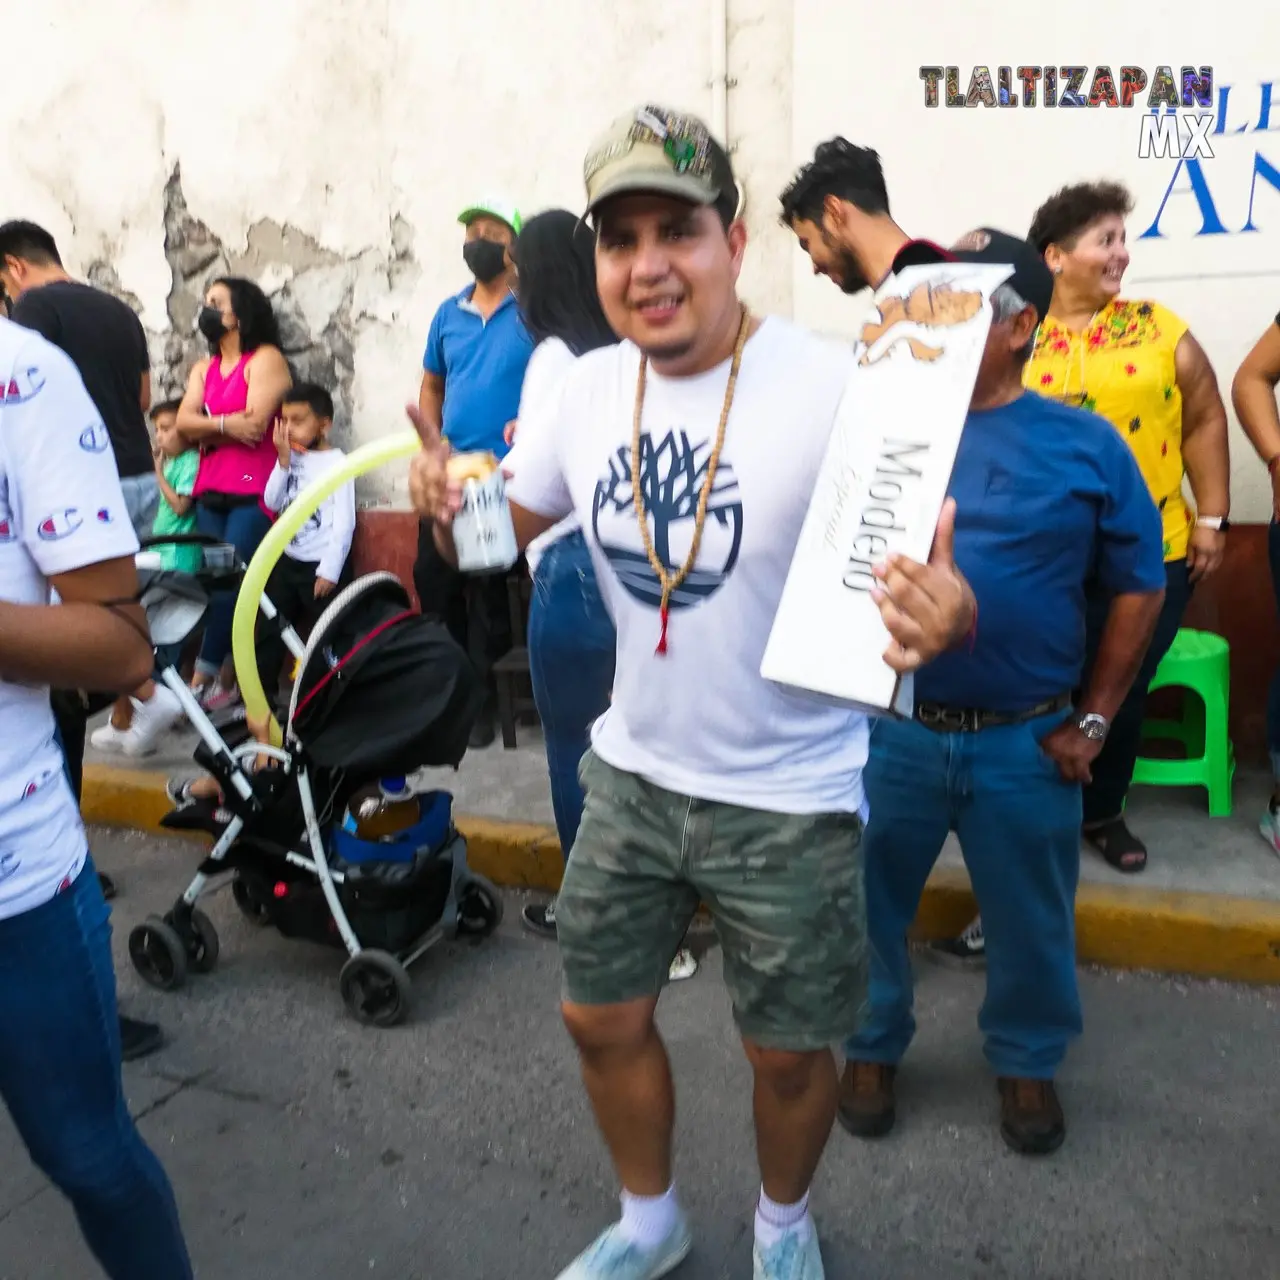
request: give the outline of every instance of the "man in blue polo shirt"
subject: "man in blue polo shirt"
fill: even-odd
[[[458,218],[465,228],[463,257],[475,281],[441,304],[433,319],[424,354],[419,409],[426,422],[436,427],[457,452],[488,451],[501,458],[508,450],[503,431],[516,418],[524,376],[534,346],[520,316],[513,292],[514,272],[510,249],[522,225],[517,209],[497,200],[470,205]],[[468,654],[491,694],[472,732],[472,747],[488,746],[495,737],[491,667],[517,640],[511,634],[505,576],[467,578],[439,556],[429,526],[421,526],[413,578],[423,612],[438,617]]]
[[[916,674],[914,719],[876,721],[864,776],[871,817],[863,844],[872,964],[869,1007],[861,1029],[847,1044],[839,1116],[845,1128],[860,1138],[884,1135],[895,1121],[894,1076],[914,1032],[911,971],[906,938],[928,876],[950,830],[958,835],[985,924],[988,966],[986,998],[979,1017],[987,1057],[999,1080],[1002,1137],[1021,1154],[1048,1154],[1062,1144],[1066,1122],[1052,1081],[1069,1043],[1082,1029],[1075,963],[1074,913],[1083,784],[1145,653],[1161,606],[1164,586],[1160,518],[1129,450],[1105,419],[1024,392],[1021,373],[1052,295],[1050,270],[1026,242],[989,228],[967,235],[949,255],[962,260],[1014,265],[1014,274],[993,296],[994,317],[949,487],[957,505],[955,556],[978,601],[978,625],[972,646],[942,656]],[[1094,574],[1114,597],[1102,645],[1087,686],[1074,699],[1085,657],[1085,584]]]

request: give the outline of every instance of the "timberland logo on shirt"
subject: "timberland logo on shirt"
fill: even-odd
[[[892,536],[907,531],[901,520],[900,505],[911,482],[921,479],[922,471],[911,459],[922,462],[930,447],[926,444],[886,437],[868,489],[868,500],[863,509],[847,562],[842,584],[851,591],[869,592],[878,584],[871,570],[889,554],[896,539]]]
[[[672,429],[657,442],[647,432],[640,441],[641,494],[655,553],[669,573],[677,573],[688,555],[712,446],[710,438],[694,444],[683,429]],[[623,445],[610,458],[608,473],[597,482],[592,509],[592,532],[621,584],[635,600],[656,609],[661,605],[662,588],[639,538],[635,511],[630,446]],[[725,583],[738,561],[743,537],[743,509],[738,483],[731,466],[722,455],[719,462],[703,528],[697,562],[671,599],[670,606],[674,611],[709,598]]]

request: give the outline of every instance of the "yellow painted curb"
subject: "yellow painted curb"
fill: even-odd
[[[1254,983],[1280,984],[1280,902],[1082,882],[1077,895],[1077,948],[1080,961],[1114,967],[1147,970]],[[458,826],[468,842],[468,861],[476,871],[503,886],[555,892],[564,866],[555,832],[551,827],[459,815]],[[171,808],[162,778],[152,772],[87,765],[84,772],[82,810],[86,823],[161,833],[160,820]],[[958,869],[940,868],[930,878],[912,935],[923,940],[955,936],[972,918],[977,908],[966,875]]]

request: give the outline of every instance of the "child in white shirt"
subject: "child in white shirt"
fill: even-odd
[[[268,580],[265,592],[282,616],[305,638],[336,588],[348,581],[347,564],[355,527],[354,481],[349,480],[324,500],[295,534]],[[279,517],[303,489],[341,465],[346,454],[328,442],[334,413],[332,396],[318,384],[300,383],[284,397],[274,437],[279,459],[266,485],[263,504]],[[259,624],[256,648],[263,685],[270,700],[276,689],[288,653],[277,626],[262,618]]]

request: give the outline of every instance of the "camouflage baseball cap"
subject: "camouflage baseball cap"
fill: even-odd
[[[648,193],[667,195],[698,205],[712,205],[728,194],[737,202],[737,187],[727,154],[700,119],[648,104],[619,118],[593,142],[584,164],[588,214],[595,212],[603,202],[618,195]]]

